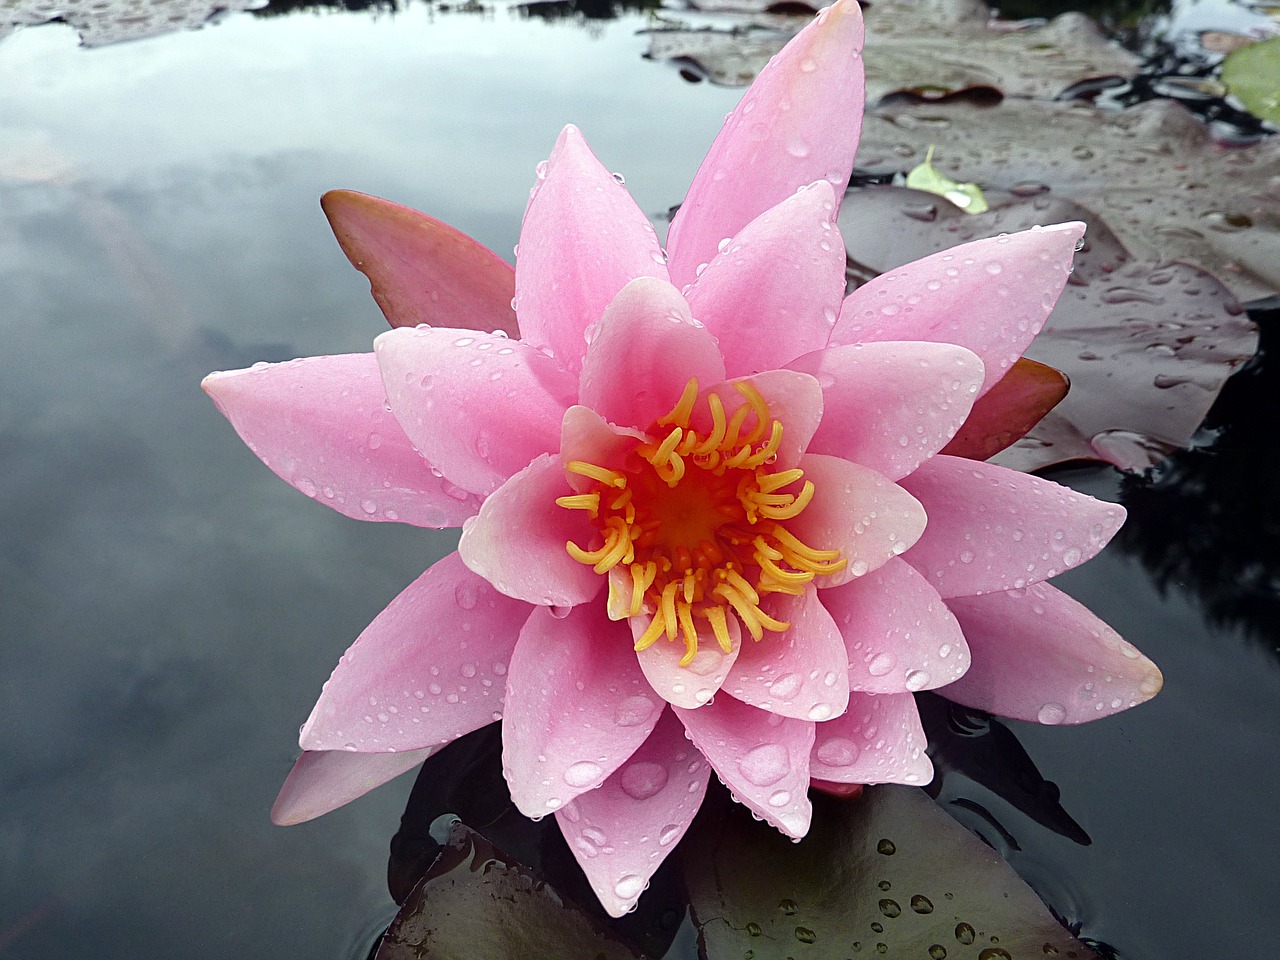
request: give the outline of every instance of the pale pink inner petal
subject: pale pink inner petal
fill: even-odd
[[[500,595],[491,585],[464,567],[455,552],[437,562],[387,606],[361,634],[339,662],[301,732],[300,745],[306,750],[406,751],[444,744],[501,717],[508,663],[519,632],[530,612],[528,604]]]
[[[818,587],[830,587],[866,575],[916,543],[925,527],[925,511],[917,500],[901,487],[872,470],[840,458],[818,454],[806,454],[799,464],[815,489],[813,499],[801,514],[787,522],[787,528],[804,543],[816,549],[837,549],[848,563],[840,572],[819,578]]]
[[[400,423],[419,451],[453,483],[481,495],[489,494],[539,454],[557,450],[563,413],[577,396],[573,378],[562,372],[551,358],[521,342],[498,335],[469,330],[425,327],[393,330],[378,337],[374,344],[388,400]]]
[[[829,722],[818,724],[810,765],[813,777],[827,781],[864,784],[893,783],[924,785],[932,779],[933,767],[925,751],[926,739],[912,693],[882,694],[852,693],[847,713]]]
[[[904,558],[927,578],[944,598],[975,595],[1016,588],[1052,577],[1091,558],[1113,537],[1126,515],[1122,506],[1094,499],[1053,482],[988,463],[938,455],[900,483],[922,502],[930,520],[924,534]]]
[[[810,754],[814,741],[814,723],[785,717],[757,709],[729,696],[721,696],[702,708],[694,710],[674,708],[694,743],[707,759],[721,780],[729,787],[736,799],[786,835],[795,838],[803,837],[808,830],[813,811],[807,795],[810,775]]]
[[[894,558],[866,576],[820,593],[821,599],[843,635],[848,655],[850,686],[855,691],[886,694],[935,688],[955,681],[969,668],[970,654],[959,624],[933,587],[902,558]]]
[[[643,431],[612,425],[592,409],[576,404],[566,411],[561,425],[560,460],[562,467],[573,461],[581,461],[608,469],[620,469],[638,443],[648,439]],[[579,474],[566,472],[567,483],[577,492],[594,489],[596,482]]]
[[[701,392],[693,410],[691,424],[702,437],[710,434],[713,422],[706,400],[707,396],[713,393],[719,396],[728,419],[748,400],[733,384],[744,383],[757,390],[769,408],[770,417],[783,424],[783,434],[774,469],[779,472],[796,466],[823,418],[822,391],[817,379],[807,374],[789,370],[771,370],[758,374],[741,377],[710,386]],[[756,422],[753,414],[747,418],[745,428],[750,429]]]
[[[502,594],[539,605],[565,607],[585,602],[595,597],[604,585],[604,577],[595,573],[592,568],[573,559],[566,551],[566,543],[571,540],[588,550],[598,534],[583,511],[564,509],[555,503],[556,498],[572,494],[558,459],[544,453],[485,500],[479,513],[465,524],[459,544],[459,554],[470,569],[493,584]]]
[[[835,347],[807,354],[789,363],[787,367],[813,375],[823,386],[824,418],[808,448],[810,452],[843,457],[896,480],[912,472],[923,461],[934,455],[954,436],[967,417],[983,379],[983,363],[973,352],[955,345],[924,342],[886,342]]]
[[[985,371],[982,393],[1000,379],[1027,348],[1057,301],[1069,275],[1075,248],[1086,226],[1075,221],[967,243],[891,270],[853,291],[845,301],[830,344],[835,345],[861,342],[922,340],[953,343],[969,348],[983,360]]]
[[[731,650],[727,653],[720,648],[709,622],[699,618],[694,621],[698,634],[698,647],[694,659],[685,667],[678,662],[685,656],[686,648],[680,633],[673,641],[663,637],[635,655],[648,682],[659,696],[676,706],[694,710],[709,702],[723,684],[741,649],[741,629],[738,620],[731,614],[726,618]],[[632,639],[638,639],[650,625],[652,616],[648,614],[629,618]]]
[[[673,408],[691,378],[696,377],[702,385],[722,382],[726,370],[715,339],[691,314],[683,296],[666,281],[654,278],[641,278],[628,283],[609,304],[594,331],[581,371],[579,397],[581,404],[590,407],[610,422],[644,429]]]
[[[585,351],[587,330],[600,319],[607,305],[629,281],[641,276],[668,278],[665,260],[652,225],[617,179],[597,160],[575,126],[564,128],[545,167],[541,166],[523,222],[516,264],[516,309],[525,342],[552,353],[567,371],[578,373]]]
[[[683,724],[667,710],[648,738],[629,759],[598,788],[582,794],[556,811],[556,820],[573,853],[607,912],[615,918],[631,911],[654,872],[684,834],[702,802],[709,779],[710,767],[685,737]]]
[[[725,682],[724,691],[756,707],[785,716],[813,721],[826,720],[843,712],[848,702],[849,683],[847,654],[841,632],[819,598],[818,590],[810,583],[801,596],[776,595],[766,600],[765,611],[774,618],[790,625],[784,633],[766,633],[761,641],[749,642],[742,649]]]
[[[847,186],[860,131],[864,102],[864,81],[862,60],[863,26],[860,9],[853,0],[840,0],[824,10],[762,70],[728,118],[702,164],[671,227],[668,238],[671,277],[678,286],[693,282],[698,266],[714,259],[721,239],[733,237],[756,216],[793,194],[799,187],[822,178],[830,182],[838,199]]]
[[[208,375],[201,385],[244,440],[272,471],[308,496],[348,516],[361,520],[396,521],[432,528],[456,526],[479,509],[479,498],[439,476],[417,451],[393,415],[385,410],[386,397],[375,357],[370,353],[309,358]]]
[[[827,345],[845,291],[845,258],[843,238],[832,222],[837,199],[827,181],[821,180],[787,198],[746,225],[720,251],[686,291],[692,313],[719,339],[730,377],[779,368],[785,361]]]
[[[417,766],[439,748],[431,748],[395,753],[365,753],[344,751],[306,751],[301,754],[282,786],[271,812],[272,822],[280,826],[289,826],[309,821],[338,808]]]
[[[1024,589],[947,601],[966,634],[973,657],[972,667],[961,679],[938,691],[953,701],[1001,715],[1048,724],[1074,724],[1108,716],[1146,701],[1158,693],[1164,680],[1156,665],[1083,606],[1051,585],[1039,582]]]
[[[545,607],[536,610],[525,625],[511,661],[503,728],[503,767],[514,804],[527,816],[541,816],[556,810],[581,793],[597,788],[646,740],[662,713],[662,702],[649,687],[635,661],[627,628],[606,618],[601,604],[578,606],[561,619]]]

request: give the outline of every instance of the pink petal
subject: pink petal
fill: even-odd
[[[848,653],[850,683],[852,690],[880,694],[929,689],[954,682],[969,668],[970,654],[959,624],[932,586],[902,558],[894,558],[866,576],[820,593],[821,600],[841,630]]]
[[[353,265],[370,279],[372,294],[393,327],[427,324],[489,331],[502,330],[514,337],[519,335],[515,314],[510,305],[515,289],[513,268],[494,252],[449,225],[410,208],[392,202],[348,190],[332,190],[323,195],[320,203],[344,252]]]
[[[344,751],[303,751],[285,781],[271,812],[272,823],[281,826],[291,826],[311,820],[340,807],[417,766],[439,748],[431,748],[395,753],[364,753]]]
[[[501,713],[507,665],[521,627],[531,611],[527,604],[502,596],[483,580],[466,569],[455,552],[437,562],[389,604],[360,635],[339,662],[301,732],[300,743],[305,750],[409,751],[447,743],[498,718]]]
[[[904,558],[927,578],[944,598],[976,595],[1016,588],[1052,577],[1091,558],[1111,539],[1124,521],[1125,511],[1121,506],[1094,499],[1053,482],[988,463],[938,455],[901,482],[923,505],[930,521],[921,539]]]
[[[720,251],[687,290],[688,303],[695,316],[719,339],[729,374],[736,376],[774,369],[787,360],[826,346],[844,294],[844,241],[832,222],[837,201],[828,181],[820,180],[762,213],[743,228]]]
[[[392,330],[376,338],[375,349],[388,400],[398,420],[419,451],[452,482],[477,494],[489,494],[540,454],[557,450],[563,413],[577,395],[572,378],[560,371],[553,360],[522,342],[475,331],[426,327]]]
[[[720,240],[734,236],[756,216],[793,194],[800,187],[822,178],[830,181],[838,198],[846,188],[858,140],[865,101],[862,55],[863,29],[861,13],[854,0],[841,0],[824,10],[761,71],[725,124],[702,164],[671,227],[668,238],[671,278],[678,286],[694,281],[697,265],[713,260]]]
[[[951,700],[1004,716],[1050,724],[1076,724],[1107,716],[1148,700],[1160,691],[1164,678],[1154,664],[1086,608],[1052,586],[1040,582],[1024,589],[947,601],[964,630],[973,654],[973,666],[960,680],[938,691]]]
[[[571,540],[586,549],[597,533],[584,512],[559,507],[554,500],[571,493],[559,461],[544,453],[485,500],[478,515],[464,525],[458,552],[467,567],[494,585],[502,594],[539,605],[565,607],[587,602],[597,595],[605,579],[566,553],[566,543]]]
[[[1072,222],[967,243],[891,270],[852,292],[846,299],[830,343],[834,345],[859,342],[921,340],[955,343],[969,348],[981,358],[985,366],[984,392],[1003,376],[1026,349],[1054,307],[1069,275],[1076,243],[1084,233],[1084,223]]]
[[[639,443],[649,439],[643,431],[613,425],[587,406],[574,405],[566,411],[561,425],[560,461],[563,467],[573,461],[582,461],[610,469],[620,469],[628,456]],[[594,488],[594,481],[577,474],[566,473],[568,483],[578,492]]]
[[[809,759],[814,740],[814,724],[758,710],[732,697],[722,696],[698,710],[673,708],[684,724],[690,737],[737,800],[788,836],[802,838],[808,831],[812,810],[807,794],[809,782]]]
[[[709,623],[703,619],[694,620],[698,631],[698,648],[694,659],[686,666],[680,666],[679,661],[685,654],[685,646],[678,634],[675,642],[662,638],[635,655],[648,683],[657,694],[675,706],[691,709],[696,709],[708,703],[723,684],[741,649],[741,626],[735,617],[729,616],[726,623],[730,639],[730,652],[726,653],[720,648]],[[651,623],[649,615],[629,618],[633,640],[638,639]]]
[[[970,350],[953,345],[919,341],[846,345],[813,352],[788,363],[789,368],[812,374],[823,386],[824,417],[808,451],[838,456],[870,468],[895,481],[913,471],[919,464],[939,451],[965,422],[983,378],[983,364]]]
[[[933,766],[925,752],[926,740],[913,696],[909,693],[891,694],[853,693],[846,714],[828,722],[818,724],[810,765],[812,776],[826,781],[863,784],[894,783],[924,785],[933,778]]]
[[[511,661],[503,728],[503,767],[514,804],[527,816],[540,816],[557,809],[580,794],[596,788],[637,750],[649,735],[662,713],[661,700],[654,696],[636,664],[627,628],[606,619],[601,604],[577,606],[561,620],[544,607],[535,611],[524,628]]]
[[[681,722],[668,711],[632,757],[597,789],[582,794],[555,813],[561,831],[606,911],[615,918],[631,911],[652,875],[684,834],[703,800],[711,769],[686,740]]]
[[[811,584],[800,597],[778,595],[767,602],[766,613],[790,625],[784,633],[766,633],[762,641],[745,644],[727,679],[725,690],[746,703],[783,716],[814,721],[826,720],[843,712],[848,704],[849,686],[848,660],[843,638],[836,624],[818,597],[818,592]]]
[[[865,575],[911,547],[920,537],[926,523],[925,510],[917,500],[902,488],[874,471],[840,458],[818,454],[806,454],[799,463],[807,479],[814,483],[814,498],[800,515],[786,523],[787,529],[805,543],[816,549],[837,549],[848,563],[843,570],[819,580],[819,587],[835,586]]]
[[[456,526],[477,511],[480,499],[433,474],[431,465],[418,454],[395,418],[385,410],[385,393],[373,353],[309,358],[208,375],[201,385],[244,440],[272,471],[308,496],[350,517],[363,520],[397,520],[418,526],[437,528]]]
[[[609,304],[597,326],[583,362],[578,400],[612,422],[644,429],[671,410],[693,376],[705,385],[721,382],[726,370],[716,341],[698,321],[694,320],[682,295],[665,280],[647,277],[629,282]]]
[[[811,778],[810,784],[812,788],[833,796],[851,799],[861,796],[863,792],[863,784],[845,784]]]
[[[567,371],[578,373],[585,351],[585,332],[600,319],[607,305],[629,281],[642,276],[668,278],[665,260],[652,226],[624,188],[595,157],[575,126],[564,128],[545,168],[541,167],[522,226],[516,270],[516,305],[525,342],[552,353]]]
[[[712,430],[712,419],[705,399],[713,392],[721,399],[726,416],[730,418],[739,406],[747,402],[742,394],[734,387],[734,383],[745,383],[754,387],[768,405],[771,417],[783,424],[784,430],[775,468],[780,471],[792,468],[798,463],[819,425],[823,417],[822,391],[818,381],[810,375],[789,370],[771,370],[758,374],[735,378],[702,391],[694,408],[691,424],[704,437]],[[754,425],[754,417],[748,417],[747,427]]]
[[[985,461],[1023,437],[1045,417],[1068,393],[1069,379],[1055,368],[1023,357],[1017,360],[1007,373],[975,402],[962,427],[941,451],[945,454]]]

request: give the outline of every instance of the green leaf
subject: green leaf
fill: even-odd
[[[968,960],[1004,960],[1033,957],[1060,960],[1098,960],[1096,953],[1067,933],[1035,894],[996,853],[950,818],[918,788],[885,785],[867,788],[861,800],[849,801],[815,795],[813,828],[798,845],[756,822],[737,805],[716,822],[686,838],[684,854],[691,903],[699,930],[702,957],[760,960],[845,960],[855,956]]]
[[[1235,95],[1253,115],[1280,126],[1280,36],[1240,48],[1229,54],[1223,62],[1221,78],[1231,93]]]
[[[985,213],[989,208],[981,189],[974,183],[958,183],[935,169],[932,165],[933,146],[931,146],[923,163],[909,171],[906,177],[906,187],[935,194],[943,197],[957,207],[969,214]]]

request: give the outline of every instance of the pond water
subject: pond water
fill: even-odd
[[[361,958],[395,910],[386,893],[386,850],[413,780],[406,777],[312,824],[274,829],[266,815],[296,752],[295,732],[340,653],[373,615],[456,540],[393,524],[358,524],[304,500],[259,465],[197,388],[205,372],[312,354],[364,351],[386,323],[328,232],[316,198],[339,185],[394,199],[441,217],[504,255],[512,251],[534,170],[564,123],[575,122],[655,221],[678,201],[739,90],[684,80],[673,66],[647,59],[649,14],[633,10],[605,20],[581,5],[552,20],[504,4],[453,8],[416,3],[407,6],[228,13],[206,28],[88,47],[66,23],[22,27],[0,41],[0,615],[4,648],[0,704],[0,958]],[[1258,360],[1234,381],[1202,446],[1141,480],[1098,466],[1058,478],[1132,508],[1131,530],[1098,559],[1059,582],[1162,665],[1167,686],[1153,703],[1098,724],[1069,729],[1007,723],[1091,843],[1084,845],[1038,824],[970,771],[946,771],[940,789],[954,815],[992,841],[1062,917],[1129,960],[1272,956],[1280,823],[1274,815],[1280,667],[1277,464],[1275,376]],[[668,956],[696,955],[685,935]]]

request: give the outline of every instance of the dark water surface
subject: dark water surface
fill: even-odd
[[[505,254],[512,249],[534,171],[565,122],[578,123],[606,165],[623,172],[642,209],[657,217],[678,201],[738,91],[685,83],[672,67],[644,60],[646,16],[542,22],[503,5],[475,14],[414,5],[401,12],[234,14],[203,30],[84,49],[68,25],[29,26],[0,41],[0,721],[0,958],[358,958],[393,911],[385,889],[386,850],[412,779],[399,781],[313,824],[273,829],[266,814],[296,751],[295,732],[341,651],[385,603],[455,542],[449,534],[354,522],[307,501],[262,468],[196,387],[206,371],[302,355],[366,350],[385,322],[329,234],[316,198],[337,185],[393,198],[443,218]],[[1093,842],[1086,847],[1044,828],[962,774],[947,773],[941,788],[959,818],[984,832],[1065,918],[1132,960],[1280,957],[1273,930],[1280,824],[1275,814],[1277,705],[1276,498],[1265,478],[1277,459],[1270,433],[1232,426],[1234,473],[1191,457],[1166,487],[1137,484],[1125,494],[1151,506],[1126,543],[1059,581],[1163,666],[1167,687],[1149,706],[1075,730],[1008,723],[1043,774],[1060,787],[1062,806]],[[1169,510],[1218,516],[1218,501],[1246,505],[1240,524],[1180,538]],[[1070,473],[1068,481],[1105,498],[1120,495],[1119,474],[1101,469]],[[1261,374],[1232,416],[1232,424],[1280,396]],[[1251,576],[1260,586],[1244,600],[1228,590]],[[1150,569],[1164,563],[1169,583],[1162,594]],[[1206,601],[1207,571],[1227,572]],[[693,956],[687,937],[670,955]],[[1002,824],[993,832],[975,805]]]

